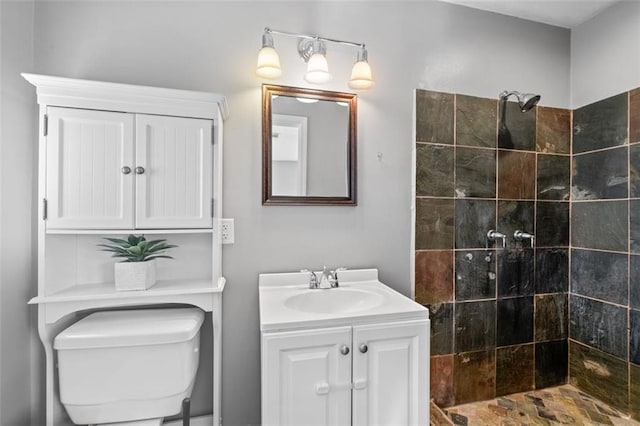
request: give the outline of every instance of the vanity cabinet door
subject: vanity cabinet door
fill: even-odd
[[[46,179],[47,229],[133,228],[134,223],[133,212],[134,115],[123,113],[65,108],[49,107],[47,111],[48,125],[46,140]]]
[[[338,328],[262,334],[262,426],[339,426],[351,424],[351,327],[338,327]]]
[[[135,181],[136,197],[136,228],[212,228],[212,171],[213,157],[212,138],[213,122],[210,120],[138,114],[136,118],[136,177]]]
[[[429,425],[428,415],[429,359],[429,320],[418,320],[387,324],[353,326],[353,425],[363,426],[380,425]]]

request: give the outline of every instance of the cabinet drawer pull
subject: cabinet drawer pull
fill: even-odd
[[[348,355],[350,351],[348,346],[344,345],[343,344],[340,348],[340,351],[342,355]]]
[[[145,173],[145,171],[144,167],[139,166],[135,168],[135,173],[140,175]]]
[[[127,175],[131,173],[131,168],[128,166],[123,166],[121,169],[122,174]]]
[[[328,383],[320,383],[316,385],[316,389],[315,390],[317,395],[325,395],[329,393],[330,387]]]
[[[368,346],[364,343],[359,346],[359,348],[360,352],[364,354],[365,353],[368,351]]]

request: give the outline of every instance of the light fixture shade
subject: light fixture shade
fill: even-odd
[[[260,51],[258,57],[256,72],[258,76],[269,79],[275,79],[281,76],[282,72],[281,70],[279,57],[277,51],[271,46],[264,46]]]
[[[325,56],[321,53],[314,53],[309,59],[307,69],[304,78],[307,82],[315,84],[320,84],[325,83],[331,79],[331,75],[328,70],[328,64]]]
[[[348,82],[348,86],[353,89],[359,90],[371,88],[373,84],[371,69],[367,61],[359,61],[354,64],[352,69],[350,81]]]

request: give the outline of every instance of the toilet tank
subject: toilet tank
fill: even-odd
[[[72,421],[77,424],[117,422],[174,415],[180,412],[182,400],[191,394],[199,362],[199,330],[204,318],[203,312],[196,308],[180,308],[176,309],[150,309],[111,311],[93,313],[67,328],[55,338],[54,344],[58,357],[60,401],[65,407]]]

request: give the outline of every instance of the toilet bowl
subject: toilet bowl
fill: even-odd
[[[200,327],[204,318],[203,312],[195,307],[174,309],[150,309],[96,312],[90,315],[67,328],[54,339],[54,348],[57,352],[60,399],[70,418],[75,424],[156,426],[162,424],[162,418],[180,413],[182,400],[191,395],[199,362],[199,345]]]

